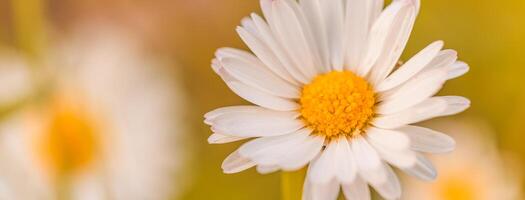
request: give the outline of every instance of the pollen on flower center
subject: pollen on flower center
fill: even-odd
[[[352,136],[357,133],[356,131],[365,127],[374,114],[375,94],[372,88],[367,81],[351,72],[347,71],[342,72],[335,71],[320,75],[302,89],[302,93],[299,101],[301,106],[300,111],[302,117],[309,127],[313,129],[315,134],[324,135],[328,137],[338,136],[342,134]]]

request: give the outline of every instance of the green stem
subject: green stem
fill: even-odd
[[[291,172],[282,172],[281,179],[281,184],[282,200],[301,200],[303,185],[306,173],[306,168],[297,171]]]
[[[63,174],[65,175],[58,175],[57,178],[58,178],[55,185],[56,187],[56,199],[59,200],[68,200],[72,199],[71,192],[71,178],[67,175]]]

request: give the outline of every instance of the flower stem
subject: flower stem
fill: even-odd
[[[68,178],[61,178],[56,185],[56,199],[59,200],[67,200],[71,199],[70,186],[71,186],[69,180],[66,179]]]
[[[281,179],[281,186],[282,200],[301,200],[303,185],[306,173],[306,168],[297,171],[289,172],[282,172]]]

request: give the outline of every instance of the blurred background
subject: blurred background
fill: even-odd
[[[209,66],[216,48],[227,46],[246,49],[234,30],[241,19],[253,12],[260,13],[258,0],[0,0],[0,85],[0,134],[4,134],[0,149],[0,199],[98,199],[183,199],[187,200],[216,199],[242,200],[247,199],[280,199],[280,174],[259,175],[253,169],[234,175],[224,175],[220,167],[221,161],[241,143],[209,145],[206,138],[212,133],[203,122],[203,114],[218,107],[247,103],[230,91]],[[460,59],[470,64],[471,71],[464,76],[448,82],[440,94],[465,96],[472,101],[472,107],[461,115],[426,123],[437,130],[446,130],[452,126],[468,126],[448,133],[463,140],[458,140],[458,146],[468,146],[465,151],[479,156],[478,160],[459,166],[467,171],[486,167],[490,169],[457,175],[464,179],[487,176],[492,178],[476,180],[471,189],[460,188],[467,183],[444,183],[452,188],[430,188],[437,194],[414,199],[500,199],[497,192],[511,194],[503,199],[523,199],[519,195],[523,190],[521,176],[525,162],[525,130],[523,126],[525,111],[525,33],[525,0],[494,1],[490,0],[422,0],[422,9],[403,57],[404,61],[434,40],[445,40],[445,48],[457,49]],[[471,195],[484,189],[493,190],[498,187],[511,188],[513,191],[498,191],[478,197]],[[59,134],[61,129],[81,132],[80,136]],[[49,147],[56,144],[66,147],[60,149]],[[23,180],[35,180],[33,184],[25,184]],[[81,156],[69,155],[63,151],[69,151]],[[428,184],[423,187],[436,187],[440,186]],[[56,143],[65,138],[67,143]],[[421,184],[408,182],[408,186]]]

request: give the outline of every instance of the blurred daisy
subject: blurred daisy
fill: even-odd
[[[227,48],[219,49],[212,63],[213,68],[236,94],[256,105],[220,108],[205,115],[205,123],[210,125],[213,132],[209,139],[209,143],[223,143],[250,138],[257,138],[243,145],[226,159],[222,166],[225,173],[236,173],[257,165],[258,172],[265,173],[281,169],[286,171],[297,170],[309,164],[303,195],[303,199],[336,199],[341,185],[347,199],[370,199],[369,184],[386,199],[398,199],[401,195],[400,184],[390,165],[425,180],[433,180],[437,176],[434,168],[419,152],[443,153],[453,150],[455,145],[454,140],[441,133],[411,124],[432,118],[456,114],[469,107],[470,102],[463,97],[453,96],[433,97],[447,80],[457,77],[468,71],[467,64],[457,61],[457,53],[452,50],[442,50],[443,41],[434,42],[396,69],[401,54],[407,42],[419,9],[419,0],[396,0],[383,10],[383,0],[332,0],[328,1],[308,0],[261,0],[261,5],[266,21],[255,13],[242,21],[242,26],[237,28],[238,33],[255,55],[241,50]]]
[[[161,68],[165,64],[144,55],[134,41],[121,32],[113,32],[97,28],[81,30],[79,36],[69,41],[60,49],[52,66],[40,74],[50,81],[47,94],[38,101],[26,107],[1,125],[0,154],[0,193],[7,199],[159,199],[167,199],[173,195],[175,174],[183,162],[182,145],[175,143],[181,135],[174,131],[184,131],[184,127],[180,120],[181,104],[180,91],[173,80],[172,75]]]
[[[30,95],[32,89],[32,85],[30,69],[26,68],[25,60],[13,52],[5,51],[0,51],[0,106],[9,106],[18,102]]]
[[[404,199],[411,200],[514,200],[523,199],[521,192],[521,174],[510,166],[504,161],[509,161],[502,158],[493,143],[488,141],[494,141],[485,137],[488,129],[478,123],[466,123],[461,124],[457,122],[445,121],[433,125],[438,129],[458,133],[453,135],[457,139],[458,149],[449,156],[436,158],[432,159],[441,175],[434,183],[425,183],[410,179],[405,179],[407,186],[405,188]]]

